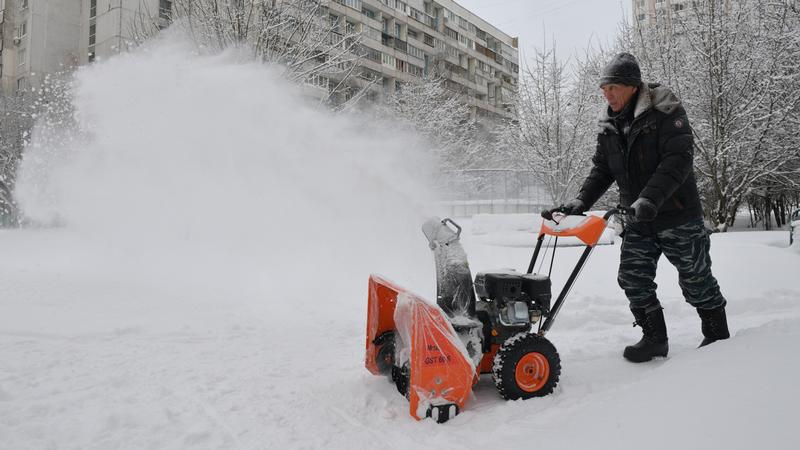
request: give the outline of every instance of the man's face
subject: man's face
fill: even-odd
[[[602,86],[603,94],[607,101],[613,112],[620,112],[631,99],[638,89],[638,87],[612,83],[613,84],[607,84]]]

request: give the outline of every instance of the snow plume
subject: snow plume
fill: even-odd
[[[243,277],[268,283],[286,279],[290,273],[335,265],[355,268],[358,275],[337,275],[365,286],[367,269],[399,274],[406,253],[420,251],[413,258],[430,258],[420,228],[428,199],[425,185],[431,163],[412,138],[396,135],[365,120],[321,111],[310,97],[282,80],[278,68],[250,62],[237,51],[211,56],[198,54],[187,41],[173,34],[133,53],[121,55],[79,70],[74,85],[75,126],[57,130],[45,123],[37,128],[22,164],[17,195],[27,217],[35,223],[58,223],[128,261],[154,268],[155,273],[174,264],[191,264],[202,274],[253,270]]]

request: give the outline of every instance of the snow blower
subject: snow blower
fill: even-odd
[[[541,397],[552,393],[558,382],[561,370],[559,354],[553,344],[545,337],[576,280],[612,216],[616,214],[631,214],[630,208],[618,207],[602,216],[568,216],[558,209],[542,212],[544,218],[530,263],[525,273],[508,270],[477,273],[473,284],[466,254],[460,242],[461,227],[450,219],[430,219],[423,224],[422,230],[434,255],[437,274],[437,296],[435,305],[384,278],[374,274],[369,277],[365,366],[372,374],[388,376],[410,403],[410,415],[418,420],[430,417],[440,424],[451,419],[463,409],[480,374],[490,374],[500,395],[507,400]],[[551,306],[551,275],[558,237],[577,237],[586,247],[557,297]],[[533,271],[544,247],[539,269],[547,258],[551,242],[552,254],[547,274]]]

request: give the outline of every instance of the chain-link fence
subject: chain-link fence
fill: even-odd
[[[447,171],[442,173],[439,184],[440,200],[437,204],[443,213],[451,217],[461,217],[484,213],[493,214],[524,213],[537,213],[551,204],[545,189],[538,184],[532,171],[505,169],[475,169],[471,170]]]

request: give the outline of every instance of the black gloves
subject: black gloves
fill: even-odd
[[[567,203],[556,208],[550,210],[546,210],[541,213],[542,217],[548,220],[553,220],[552,214],[556,212],[562,213],[566,215],[579,215],[586,211],[586,207],[584,201],[577,199],[575,199]]]
[[[639,197],[631,206],[635,211],[635,220],[639,222],[649,222],[653,221],[657,217],[658,209],[654,203],[648,199],[643,197]]]
[[[585,204],[582,200],[578,199],[574,199],[564,205],[563,206],[563,212],[568,215],[579,215],[585,212],[587,208]]]

